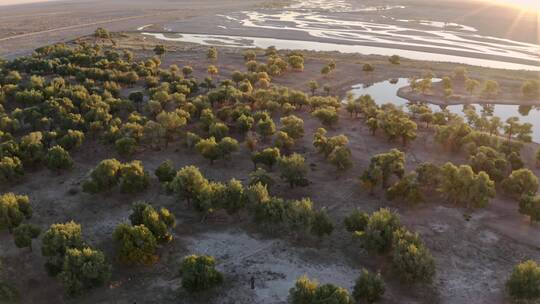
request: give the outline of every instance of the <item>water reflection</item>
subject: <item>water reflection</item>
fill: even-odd
[[[353,86],[351,92],[354,97],[369,94],[374,99],[377,104],[392,103],[401,106],[406,106],[409,101],[397,96],[397,92],[400,88],[408,85],[409,81],[405,78],[384,81],[369,85],[361,84]],[[482,115],[482,111],[492,111],[492,115],[500,117],[504,122],[507,118],[515,116],[519,118],[521,122],[527,122],[533,124],[533,141],[540,142],[540,111],[539,107],[508,105],[495,105],[491,107],[484,107],[480,105],[474,105],[478,115]],[[451,105],[445,107],[450,111],[464,117],[462,105]],[[441,106],[429,104],[430,108],[435,111],[441,111]]]

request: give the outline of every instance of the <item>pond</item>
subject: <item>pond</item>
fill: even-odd
[[[406,78],[400,78],[392,81],[390,80],[379,82],[369,86],[362,84],[353,86],[351,92],[355,98],[362,95],[369,95],[374,99],[377,104],[392,103],[399,106],[405,106],[409,101],[397,96],[399,88],[409,85],[409,80]],[[533,141],[540,144],[540,107],[532,108],[528,115],[523,115],[519,113],[518,106],[510,105],[495,105],[493,115],[499,117],[504,121],[511,116],[519,117],[520,122],[527,122],[533,124]],[[461,116],[464,116],[462,105],[447,106],[448,110]],[[439,105],[429,105],[435,111],[441,110],[440,109]],[[479,105],[475,105],[477,113],[480,114],[482,107]]]

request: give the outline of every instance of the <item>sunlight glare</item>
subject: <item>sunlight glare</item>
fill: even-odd
[[[520,8],[524,10],[531,11],[535,11],[540,12],[540,0],[496,0],[494,1],[488,0],[488,2],[495,2]]]

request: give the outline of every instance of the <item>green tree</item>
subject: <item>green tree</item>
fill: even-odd
[[[467,79],[465,83],[465,88],[467,92],[469,92],[470,95],[473,95],[474,91],[480,86],[480,82],[478,80],[472,79]]]
[[[11,193],[5,193],[0,196],[0,231],[1,231],[7,228],[10,234],[13,230],[21,224],[24,219],[30,219],[32,215],[32,209],[30,204],[29,197],[25,195],[18,195]]]
[[[537,193],[539,186],[539,181],[535,174],[531,170],[523,168],[513,171],[507,178],[502,181],[501,185],[504,192],[508,195],[518,198],[524,195],[534,195]]]
[[[352,167],[353,163],[351,151],[348,147],[340,146],[335,148],[329,156],[329,159],[330,163],[336,167],[339,172],[344,171]]]
[[[366,249],[371,252],[382,254],[387,252],[391,249],[393,238],[393,234],[400,226],[400,220],[398,215],[388,209],[381,209],[375,212],[370,216],[364,231],[355,231],[355,236],[361,239]]]
[[[289,156],[283,156],[279,158],[278,163],[280,169],[281,175],[280,173],[281,178],[288,182],[291,188],[298,186],[306,185],[308,181],[306,177],[307,173],[307,167],[305,164],[305,159],[299,154],[294,153]]]
[[[370,189],[373,189],[379,182],[385,190],[386,189],[391,176],[395,175],[400,178],[404,175],[405,157],[404,153],[396,149],[393,149],[389,151],[390,152],[378,154],[372,157],[368,169],[366,169],[361,177],[361,181]]]
[[[82,144],[84,140],[84,133],[80,131],[76,130],[67,130],[67,133],[63,136],[58,139],[57,142],[61,147],[69,151],[80,147]]]
[[[257,124],[256,125],[256,132],[264,139],[266,139],[272,135],[276,132],[276,127],[274,122],[270,117],[266,117],[266,118],[258,120]]]
[[[328,127],[330,127],[337,123],[339,117],[335,108],[331,107],[325,107],[316,110],[312,112],[312,116],[318,119],[324,125]]]
[[[223,207],[229,214],[233,214],[239,211],[245,206],[246,202],[246,197],[244,191],[244,187],[240,181],[233,178],[227,183],[223,199]]]
[[[158,45],[156,45],[153,50],[155,54],[156,55],[161,57],[164,53],[165,55],[166,50],[164,45],[160,44]]]
[[[321,303],[328,302],[326,303],[347,304],[354,304],[353,300],[346,289],[336,286],[332,284],[324,284],[319,286],[318,286],[313,297],[313,303]]]
[[[540,196],[537,196],[526,195],[522,196],[519,202],[519,212],[524,215],[526,215],[530,217],[531,222],[535,222],[540,221]]]
[[[289,136],[295,140],[297,140],[303,137],[304,133],[304,124],[303,120],[294,115],[289,115],[291,116],[282,117],[280,121],[282,126],[281,131],[285,132]]]
[[[254,118],[253,117],[242,114],[236,120],[237,125],[238,123],[238,127],[240,131],[240,132],[245,133],[251,130],[253,126],[254,122]]]
[[[356,281],[353,291],[353,298],[358,302],[362,301],[366,303],[374,303],[380,300],[380,298],[384,295],[385,291],[385,286],[384,282],[380,273],[373,274],[364,268]]]
[[[289,295],[288,299],[291,304],[312,304],[313,302],[314,296],[319,284],[315,281],[310,280],[307,276],[303,276],[298,278],[296,282],[294,287],[289,290]]]
[[[488,98],[495,98],[499,94],[500,88],[498,82],[493,80],[486,80],[484,84],[484,86],[482,90],[483,95]]]
[[[400,58],[401,60],[400,56],[396,55],[393,55],[388,58],[388,59],[391,64],[398,65],[400,64]]]
[[[103,28],[100,27],[95,30],[94,35],[96,38],[107,39],[111,38],[110,37],[110,35],[109,31]]]
[[[209,159],[211,164],[220,157],[220,152],[218,144],[215,139],[214,137],[211,137],[207,139],[201,139],[195,146],[195,147],[200,154],[205,158]]]
[[[347,231],[353,233],[357,231],[364,231],[366,228],[369,221],[370,217],[366,212],[361,211],[357,209],[354,209],[344,220],[344,225]]]
[[[313,216],[313,220],[311,228],[311,233],[321,239],[324,235],[330,235],[334,229],[334,225],[327,213],[325,208],[319,210],[314,212]]]
[[[187,123],[187,118],[190,115],[185,112],[181,111],[179,112],[162,112],[156,116],[156,121],[162,126],[165,131],[165,148],[167,148],[169,142],[173,140],[175,135],[179,133],[181,128]]]
[[[412,172],[414,173],[407,174],[392,186],[388,188],[386,193],[389,200],[399,199],[409,204],[413,205],[424,202],[425,200],[424,196],[421,190],[421,185],[418,180],[418,176],[416,172]]]
[[[210,47],[207,52],[207,59],[214,61],[216,61],[218,57],[218,50],[214,47]]]
[[[308,198],[303,198],[305,199],[291,201],[286,204],[285,217],[285,223],[291,232],[292,231],[297,237],[300,232],[304,232],[308,230],[311,226],[314,219],[313,202]]]
[[[509,295],[515,300],[534,301],[538,300],[540,297],[540,268],[535,261],[529,260],[515,266],[509,278],[506,283],[506,289]]]
[[[13,157],[3,156],[0,161],[0,184],[6,184],[18,181],[24,176],[24,171],[22,161],[17,157]]]
[[[32,166],[38,164],[43,158],[44,154],[44,150],[43,137],[42,132],[32,132],[28,134],[21,137],[19,145],[20,153],[20,157],[22,161],[25,166]]]
[[[118,256],[121,261],[127,264],[142,264],[149,265],[155,262],[157,259],[155,252],[157,248],[157,240],[149,229],[145,225],[132,226],[126,223],[118,225],[113,234],[113,239],[118,243]]]
[[[155,172],[154,172],[159,181],[163,183],[167,183],[172,181],[176,175],[176,171],[174,168],[172,161],[168,159],[164,161],[156,168]]]
[[[88,247],[80,249],[74,248],[67,249],[61,273],[60,272],[59,277],[65,290],[68,295],[73,296],[80,295],[85,291],[95,287],[103,285],[110,277],[111,273],[111,266],[107,263],[103,252]]]
[[[162,208],[158,211],[154,209],[151,205],[145,202],[138,202],[133,205],[132,213],[129,217],[130,221],[133,226],[143,225],[150,230],[159,243],[164,243],[172,240],[172,235],[169,230],[173,228],[177,224],[174,216],[167,208]]]
[[[376,69],[373,66],[373,65],[367,63],[362,66],[362,71],[366,72],[370,73],[368,72],[372,72]]]
[[[304,58],[301,56],[293,55],[288,57],[288,62],[292,69],[296,70],[297,71],[303,71],[304,67]]]
[[[38,237],[41,232],[40,228],[34,225],[30,224],[21,224],[13,230],[14,244],[19,248],[29,247],[32,252],[32,240]]]
[[[185,66],[182,68],[182,72],[185,78],[189,77],[193,72],[193,68],[190,66]]]
[[[423,282],[431,282],[435,274],[435,262],[431,254],[420,239],[419,234],[414,234],[404,229],[400,229],[394,232],[393,241],[392,263],[398,274],[404,281],[412,283]]]
[[[116,186],[120,181],[120,172],[122,168],[122,164],[118,160],[114,159],[107,159],[100,162],[96,167],[90,174],[90,179],[83,183],[83,191],[90,193],[96,193],[110,190]]]
[[[62,170],[70,169],[73,165],[73,161],[70,156],[69,153],[59,146],[54,146],[48,150],[46,157],[46,164],[49,169],[55,171],[59,172]]]
[[[237,140],[231,137],[225,137],[218,143],[219,157],[222,158],[229,159],[231,154],[239,150],[239,145]]]
[[[339,135],[331,137],[326,137],[327,131],[323,128],[318,128],[314,135],[313,145],[317,149],[319,153],[323,153],[327,159],[333,151],[338,148],[343,147],[349,143],[348,138],[344,135]]]
[[[482,172],[475,174],[470,166],[464,165],[457,167],[450,163],[447,163],[441,167],[441,178],[439,186],[437,190],[442,194],[444,198],[454,203],[463,204],[469,208],[478,208],[485,207],[490,199],[495,196],[495,190],[494,183],[485,172]]]
[[[209,131],[209,135],[219,141],[223,138],[227,136],[229,132],[229,128],[225,124],[217,122],[210,125]]]
[[[476,152],[469,157],[469,161],[473,170],[477,173],[483,171],[487,173],[493,181],[499,182],[505,177],[508,167],[508,163],[504,154],[498,152],[494,149],[490,147],[484,146],[476,148]]]
[[[137,160],[128,163],[123,165],[120,171],[121,176],[120,181],[120,188],[122,192],[127,193],[132,193],[141,192],[148,188],[150,181],[149,173],[146,171],[144,169],[141,162]]]
[[[532,99],[539,98],[540,96],[540,81],[535,79],[525,81],[522,87],[522,93],[524,98],[527,99]]]
[[[270,174],[265,170],[261,168],[257,168],[256,170],[252,171],[249,175],[249,185],[251,186],[260,183],[265,186],[268,187],[272,186],[274,184],[274,180]]]
[[[191,293],[205,291],[222,283],[223,281],[223,275],[215,269],[216,263],[215,259],[211,256],[203,255],[190,255],[183,259],[180,269],[180,274],[182,278],[182,287]]]
[[[267,148],[263,150],[253,153],[251,158],[254,164],[256,170],[258,162],[267,166],[271,169],[278,161],[280,157],[280,152],[279,148]]]
[[[64,258],[68,249],[81,249],[85,247],[82,237],[80,225],[72,221],[61,224],[53,224],[45,233],[42,240],[42,254],[47,260],[45,266],[50,275],[57,275],[62,269],[64,262]]]
[[[123,137],[115,141],[115,147],[118,154],[123,157],[128,157],[132,155],[136,152],[137,144],[136,140],[134,138],[128,137]]]
[[[173,180],[171,181],[170,186],[173,191],[180,199],[184,199],[190,202],[195,199],[198,194],[202,189],[209,181],[203,176],[198,168],[194,166],[186,166],[179,170]]]

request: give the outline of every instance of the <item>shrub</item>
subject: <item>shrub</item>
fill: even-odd
[[[334,231],[334,226],[332,222],[325,209],[321,209],[314,212],[313,217],[311,229],[311,233],[317,237],[321,238],[325,235],[329,235]]]
[[[501,185],[505,193],[513,197],[519,198],[523,195],[535,195],[538,189],[539,185],[539,181],[532,171],[528,169],[519,169],[512,172],[509,177],[504,180]]]
[[[347,231],[352,232],[360,231],[364,231],[366,228],[369,221],[369,215],[365,212],[355,209],[344,219],[344,225]]]
[[[214,268],[216,263],[214,258],[210,256],[205,256],[191,255],[184,258],[180,268],[180,272],[182,279],[182,285],[189,293],[204,291],[222,283],[223,281],[223,275]]]
[[[202,139],[197,143],[195,147],[198,152],[205,158],[209,159],[211,164],[220,157],[220,151],[217,143],[214,137],[211,137],[207,139]]]
[[[329,162],[336,167],[339,172],[344,171],[352,167],[353,165],[351,150],[347,147],[341,146],[336,148],[335,148],[329,156]]]
[[[249,175],[249,185],[256,185],[254,184],[260,183],[265,186],[268,187],[272,186],[274,184],[274,180],[270,174],[265,170],[261,168],[257,168],[256,170],[251,172]]]
[[[319,285],[318,282],[310,280],[307,276],[302,276],[296,281],[295,286],[289,290],[289,302],[292,304],[306,304],[321,303],[344,304],[353,304],[354,302],[346,289],[330,284]]]
[[[229,129],[226,124],[220,123],[215,123],[211,125],[210,126],[209,131],[209,135],[219,141],[229,134]]]
[[[281,178],[288,182],[291,188],[298,186],[305,186],[308,182],[306,177],[307,171],[307,167],[305,164],[305,159],[299,154],[295,153],[289,156],[280,157],[278,161],[281,174],[280,173]]]
[[[127,193],[132,193],[141,192],[145,190],[149,185],[150,181],[148,172],[144,170],[144,169],[140,161],[133,161],[124,165],[123,165],[120,171],[121,176],[120,181],[120,187],[122,192]]]
[[[324,125],[330,127],[336,123],[337,123],[339,117],[335,108],[331,107],[324,107],[326,108],[321,108],[316,110],[312,112],[312,116],[313,116],[318,119]]]
[[[267,166],[271,169],[278,161],[280,157],[280,150],[277,148],[267,148],[261,151],[257,152],[255,152],[251,157],[255,167],[256,168],[258,163],[261,163]]]
[[[115,230],[113,234],[113,238],[118,244],[118,256],[121,261],[128,264],[143,264],[148,265],[154,263],[157,259],[155,252],[157,248],[157,240],[149,229],[143,225],[132,226],[122,222]]]
[[[0,196],[0,231],[7,229],[11,233],[13,229],[20,225],[24,219],[29,219],[32,215],[32,208],[31,208],[28,196],[24,195],[16,195],[13,193],[6,193]]]
[[[197,196],[208,183],[208,180],[203,176],[198,168],[194,166],[186,166],[179,170],[173,180],[171,181],[170,186],[173,191],[178,197],[180,199],[184,199],[189,202],[197,197]]]
[[[69,169],[73,167],[73,161],[68,152],[63,149],[62,147],[58,146],[54,146],[48,150],[46,157],[46,164],[49,169],[55,171],[59,172],[63,170]]]
[[[17,181],[21,179],[24,175],[23,165],[21,160],[17,157],[10,157],[4,156],[0,161],[0,184],[4,184]]]
[[[513,299],[517,300],[534,301],[540,298],[540,268],[535,261],[529,260],[515,266],[510,277],[509,278],[506,283],[506,289],[508,293]]]
[[[404,229],[400,229],[394,232],[393,239],[392,263],[398,274],[405,281],[413,283],[422,282],[431,282],[435,273],[435,263],[431,253],[427,250],[417,234],[414,234]]]
[[[102,285],[108,280],[111,274],[110,272],[111,266],[106,262],[104,254],[100,251],[86,247],[81,249],[73,248],[67,249],[61,273],[58,275],[68,295],[72,296],[79,295],[86,290]]]
[[[137,143],[136,140],[130,137],[124,137],[115,141],[115,148],[118,154],[123,157],[128,157],[132,155],[136,152],[137,147]]]
[[[133,205],[132,212],[129,218],[133,226],[143,225],[150,230],[158,242],[162,243],[172,241],[172,234],[168,231],[177,224],[174,216],[167,208],[162,208],[158,211],[153,208],[150,204],[143,202],[138,202]]]
[[[41,232],[40,228],[34,225],[30,224],[21,224],[13,230],[14,244],[19,248],[29,247],[32,252],[32,240],[38,237]]]
[[[83,191],[90,193],[96,193],[109,190],[115,187],[119,183],[120,179],[120,172],[122,168],[122,164],[118,160],[114,159],[108,159],[100,162],[96,168],[91,172],[90,176],[90,180],[83,183]]]
[[[525,195],[523,196],[522,196],[519,202],[519,212],[522,214],[529,216],[532,223],[533,222],[540,221],[540,196],[535,196]]]
[[[400,58],[401,60],[400,56],[396,55],[393,55],[388,58],[388,59],[391,64],[398,65],[400,64]]]
[[[176,175],[176,171],[173,166],[172,161],[168,160],[164,160],[156,169],[155,172],[154,172],[159,181],[163,183],[172,181]]]
[[[84,247],[84,243],[82,239],[81,226],[73,221],[61,224],[53,224],[45,233],[42,240],[42,255],[47,258],[46,267],[50,275],[57,275],[62,269],[64,262],[64,258],[68,249],[81,249]]]
[[[371,252],[382,254],[388,252],[391,248],[394,235],[394,231],[400,227],[400,220],[398,215],[388,209],[381,209],[375,212],[370,216],[364,231],[356,231],[355,235],[361,239],[366,249]]]
[[[80,131],[76,130],[70,130],[72,129],[66,131],[68,132],[65,135],[58,139],[58,144],[65,149],[69,151],[70,150],[80,147],[82,145],[84,138],[84,133]]]
[[[282,126],[280,130],[286,133],[292,138],[296,140],[302,138],[304,134],[304,124],[303,120],[293,115],[289,115],[291,116],[282,117],[280,121]]]
[[[360,275],[356,281],[353,292],[353,298],[358,302],[363,301],[366,303],[374,303],[378,301],[382,296],[385,292],[385,285],[380,273],[374,274],[370,272],[365,269],[363,269]]]

